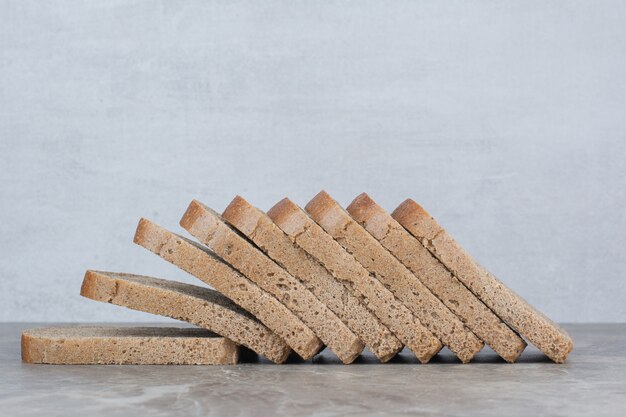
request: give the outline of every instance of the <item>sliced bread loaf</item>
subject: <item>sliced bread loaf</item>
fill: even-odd
[[[348,251],[372,274],[392,292],[421,322],[429,330],[447,346],[464,363],[469,362],[477,352],[482,349],[483,343],[478,337],[466,328],[456,315],[449,310],[425,285],[349,215],[330,195],[322,191],[309,202],[305,209],[316,222]]]
[[[191,328],[149,327],[111,327],[81,326],[79,327],[57,327],[32,329],[24,331],[21,338],[22,360],[28,363],[56,364],[139,365],[220,365],[237,364],[240,347],[232,341],[203,329]]]
[[[551,359],[558,363],[564,362],[573,347],[573,341],[566,331],[561,328],[506,286],[493,275],[480,266],[453,238],[449,233],[418,204],[411,199],[407,199],[392,213],[392,217],[413,235],[469,289],[484,303],[512,328],[532,343]]]
[[[318,299],[324,303],[362,340],[372,353],[378,357],[382,362],[386,362],[402,348],[402,344],[343,284],[332,276],[321,264],[293,242],[281,229],[276,226],[268,216],[238,195],[229,205],[222,214],[222,218],[252,241],[271,258],[293,276],[301,281]]]
[[[221,294],[208,288],[139,275],[87,270],[81,288],[81,295],[94,300],[126,307],[131,309],[173,318],[188,322],[216,333],[243,345],[277,363],[285,362],[291,350],[284,341],[246,311]]]
[[[223,221],[218,213],[198,201],[193,200],[180,221],[181,226],[213,252],[261,288],[273,295],[306,324],[339,358],[345,364],[351,363],[363,350],[364,344],[335,314],[301,283]]]
[[[141,219],[133,241],[201,280],[214,288],[243,308],[250,312],[285,341],[289,346],[305,360],[309,359],[319,352],[323,345],[319,338],[295,315],[273,296],[248,279],[218,258],[206,248],[181,236],[173,233],[145,219]]]
[[[488,308],[435,258],[423,246],[416,238],[409,233],[382,208],[365,193],[356,198],[347,208],[349,214],[401,262],[453,312],[461,319],[463,323],[504,359],[509,362],[514,362],[524,350],[526,343]]]
[[[306,214],[303,210],[288,199],[283,199],[268,211],[268,216],[298,245],[321,263],[336,278],[345,284],[350,291],[392,331],[396,337],[415,353],[417,358],[423,363],[427,362],[441,349],[442,345],[398,299],[373,276],[352,256]]]

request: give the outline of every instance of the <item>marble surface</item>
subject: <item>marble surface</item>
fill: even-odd
[[[460,365],[446,349],[428,365],[420,365],[406,350],[389,364],[381,365],[367,352],[355,363],[349,366],[341,365],[333,354],[327,351],[308,362],[293,361],[284,365],[275,365],[250,357],[245,358],[248,363],[232,366],[64,366],[23,364],[20,359],[20,333],[23,329],[42,325],[31,323],[0,323],[0,416],[66,415],[73,412],[91,416],[127,416],[132,410],[153,416],[296,415],[333,416],[376,415],[490,416],[507,417],[534,415],[567,416],[616,416],[626,414],[626,324],[565,325],[575,341],[575,348],[566,365],[552,364],[530,346],[519,362],[513,365],[504,363],[486,347],[470,365]]]

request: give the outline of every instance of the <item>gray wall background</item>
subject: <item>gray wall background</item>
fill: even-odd
[[[154,321],[155,317],[80,298],[78,291],[86,267],[150,274],[195,283],[194,279],[131,242],[136,222],[141,215],[174,229],[189,200],[195,197],[221,211],[237,192],[265,210],[286,194],[303,205],[323,187],[344,204],[365,190],[389,210],[409,196],[421,202],[489,269],[555,320],[570,322],[625,321],[625,299],[626,37],[626,1],[410,1],[242,2],[212,1],[1,1],[0,8],[0,321]]]

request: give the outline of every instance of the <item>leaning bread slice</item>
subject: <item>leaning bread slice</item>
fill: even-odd
[[[442,348],[441,344],[399,300],[365,269],[329,235],[318,226],[303,210],[288,199],[283,199],[267,212],[269,217],[298,245],[316,259],[339,280],[344,283],[359,300],[379,318],[381,322],[391,330],[416,356],[423,363],[427,362]]]
[[[328,306],[366,345],[382,362],[386,362],[396,354],[402,347],[401,342],[340,282],[336,279],[318,262],[297,245],[279,228],[272,221],[265,213],[250,204],[238,195],[229,205],[222,214],[222,218],[250,239],[266,254],[293,276],[301,281],[317,298]]]
[[[145,219],[140,219],[134,239],[135,242],[211,286],[259,319],[264,324],[279,336],[297,353],[305,360],[310,359],[322,349],[323,345],[319,338],[296,316],[273,296],[265,291],[218,258],[206,248],[183,237],[173,233]]]
[[[204,329],[160,327],[109,327],[81,326],[79,327],[57,327],[32,329],[24,331],[21,338],[22,360],[27,363],[89,365],[165,365],[169,364],[182,365],[221,365],[236,364],[238,360],[239,348],[237,344],[226,338],[218,336]]]
[[[469,362],[477,352],[482,349],[483,343],[477,336],[466,328],[457,316],[453,313],[412,273],[349,215],[330,195],[323,191],[318,194],[306,205],[305,209],[313,219],[348,251],[371,273],[393,293],[421,322],[429,330],[445,344],[464,363]]]
[[[276,363],[283,363],[291,351],[284,341],[246,311],[221,294],[208,288],[150,277],[121,273],[94,271],[88,270],[85,275],[81,289],[81,295],[94,300],[117,305],[140,311],[185,321],[209,330],[245,346]]]
[[[345,365],[354,361],[364,348],[364,344],[335,314],[301,283],[223,221],[218,213],[198,201],[192,200],[179,224],[214,253],[264,290],[273,295],[306,324],[339,358]]]
[[[461,319],[463,323],[504,359],[509,362],[514,362],[522,352],[526,345],[523,339],[512,330],[504,323],[436,259],[423,246],[418,240],[409,233],[382,208],[365,193],[356,198],[347,208],[351,216],[360,224],[415,275],[425,285],[453,312]]]
[[[564,362],[573,347],[572,339],[565,331],[537,310],[482,267],[459,245],[448,232],[419,205],[411,199],[407,199],[392,213],[392,217],[413,235],[467,287],[484,303],[512,328],[532,343],[551,359],[558,363]]]

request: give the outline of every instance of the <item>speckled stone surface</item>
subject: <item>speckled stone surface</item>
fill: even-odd
[[[248,363],[231,366],[63,366],[22,364],[20,358],[20,331],[43,324],[39,323],[0,324],[0,415],[12,416],[71,415],[75,413],[92,416],[127,416],[132,410],[154,416],[295,415],[331,416],[378,415],[485,416],[617,416],[626,414],[626,324],[565,325],[575,341],[575,348],[566,365],[553,364],[530,345],[516,364],[507,364],[486,347],[470,365],[460,365],[449,351],[444,350],[428,364],[422,365],[406,350],[388,364],[380,365],[368,351],[352,365],[344,366],[328,349],[310,361],[275,365],[248,357]]]

